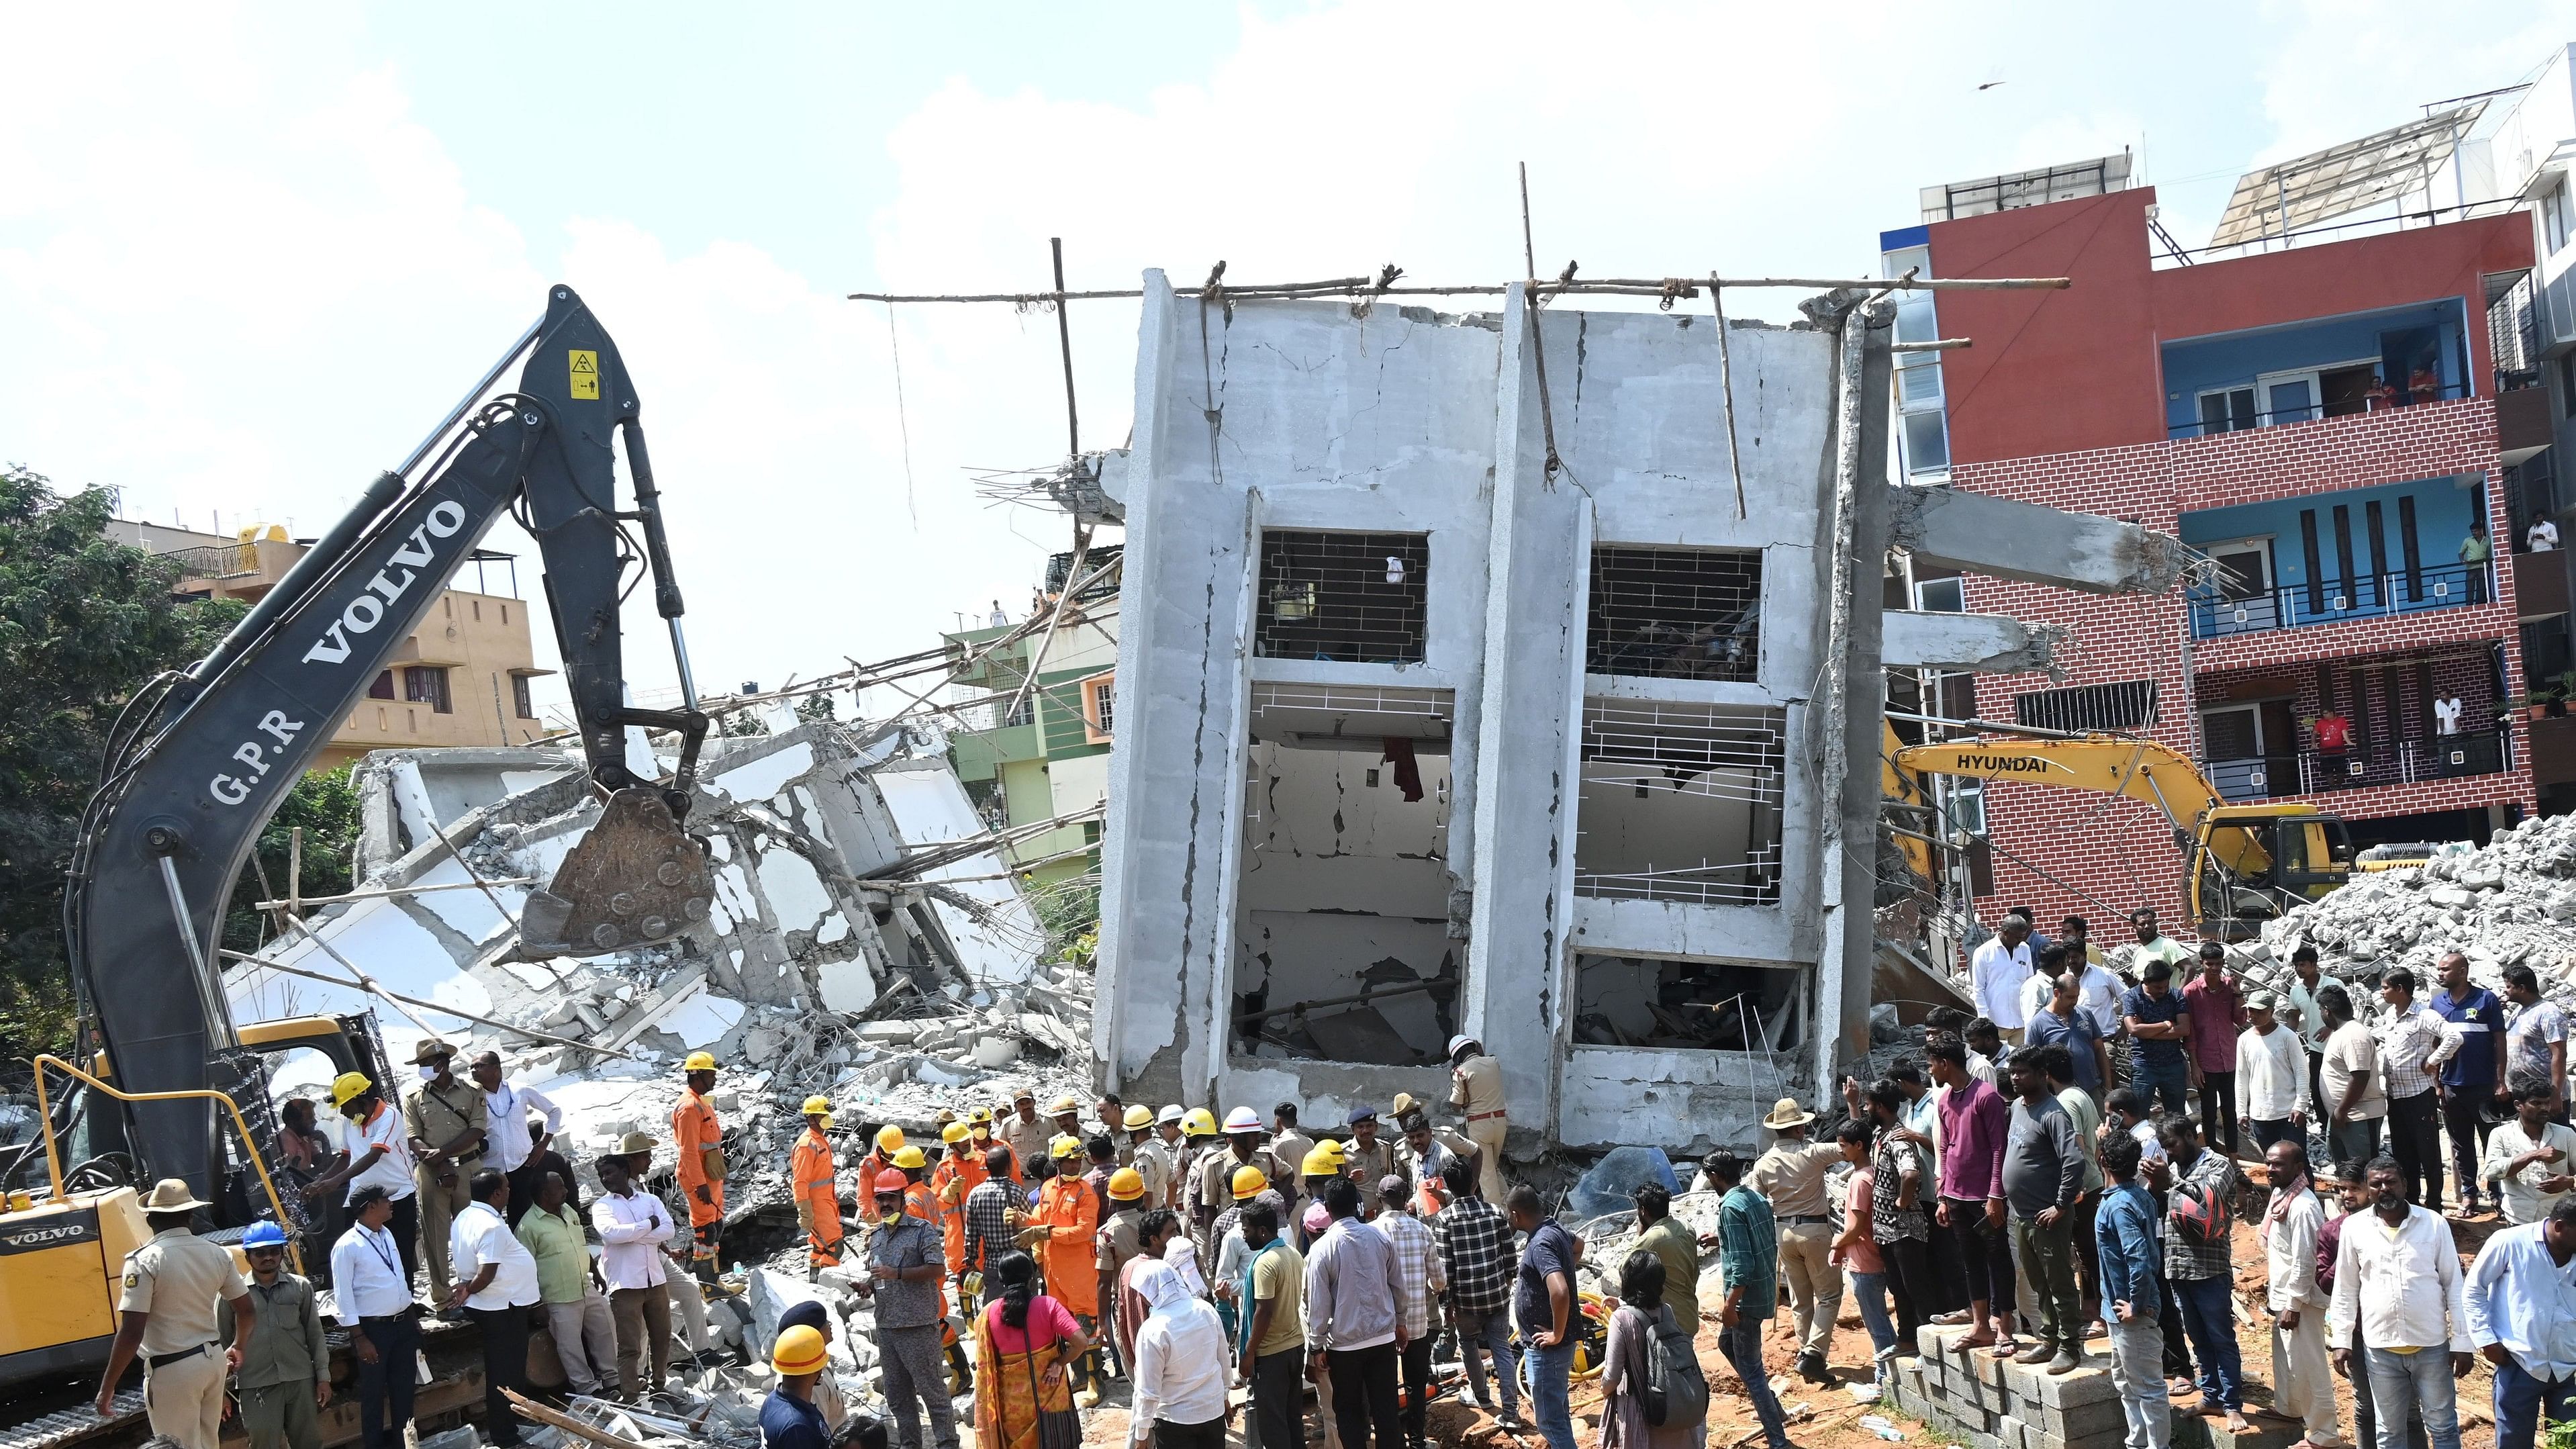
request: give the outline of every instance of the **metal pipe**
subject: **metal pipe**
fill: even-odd
[[[666,621],[676,665],[684,710],[695,711],[699,706],[680,618],[686,611],[672,565],[659,506],[660,497],[639,420],[629,416],[621,425],[639,515],[643,524],[648,564],[654,579],[657,612]]]
[[[543,317],[531,325],[502,357],[498,359],[445,417],[415,448],[394,473],[407,477],[472,408],[477,405],[503,372],[536,342],[544,326]]]
[[[177,930],[187,954],[201,1000],[201,1009],[216,1045],[228,1049],[239,1046],[238,1036],[220,986],[220,981],[211,970],[195,930],[172,854],[164,853],[156,857]]]
[[[208,1099],[222,1104],[231,1116],[246,1153],[259,1176],[278,1223],[285,1224],[288,1219],[265,1162],[237,1105],[229,1095],[212,1089],[194,1089],[160,1092],[128,1092],[117,1088],[50,1054],[40,1054],[33,1063],[41,1129],[45,1132],[49,1174],[54,1201],[63,1201],[64,1193],[60,1164],[51,1126],[45,1090],[45,1069],[51,1067],[114,1100],[130,1103]],[[289,1249],[298,1270],[302,1268],[301,1254],[290,1239]]]

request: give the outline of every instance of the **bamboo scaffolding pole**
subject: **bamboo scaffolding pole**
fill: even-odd
[[[2069,278],[1824,278],[1764,277],[1716,279],[1720,288],[1752,289],[1946,291],[2065,290],[2072,284]],[[1356,277],[1322,282],[1223,286],[1219,290],[1229,299],[1306,295],[1431,296],[1504,295],[1516,283],[1449,286],[1376,286],[1372,278]],[[1082,300],[1140,299],[1142,288],[1075,291],[967,294],[908,294],[860,292],[845,294],[847,300],[887,303],[1010,303],[1024,305]],[[1550,293],[1595,293],[1695,299],[1709,281],[1686,278],[1659,279],[1611,278],[1544,284]]]

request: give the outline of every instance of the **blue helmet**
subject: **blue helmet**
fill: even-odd
[[[280,1225],[272,1221],[263,1220],[251,1224],[244,1232],[239,1241],[244,1251],[260,1248],[285,1248],[287,1241],[287,1235]]]

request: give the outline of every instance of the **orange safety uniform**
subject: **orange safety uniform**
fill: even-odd
[[[901,1170],[894,1167],[889,1156],[878,1150],[872,1149],[858,1164],[856,1179],[860,1197],[872,1205],[875,1184],[883,1173]],[[873,1218],[873,1209],[871,1205],[867,1216]]]
[[[971,1152],[962,1157],[952,1155],[944,1158],[929,1178],[929,1183],[943,1211],[942,1224],[947,1271],[953,1279],[964,1271],[964,1214],[962,1209],[965,1197],[990,1176],[981,1160]]]
[[[905,1190],[905,1215],[920,1219],[944,1233],[946,1216],[937,1198],[935,1188],[926,1180],[912,1183]]]
[[[1096,1319],[1098,1311],[1096,1234],[1099,1222],[1099,1198],[1082,1178],[1050,1177],[1042,1186],[1030,1223],[1047,1229],[1041,1250],[1046,1292],[1072,1313],[1086,1319]]]
[[[791,1189],[795,1197],[809,1206],[813,1222],[809,1235],[809,1263],[816,1269],[839,1266],[841,1243],[844,1235],[832,1146],[823,1132],[809,1127],[797,1140],[791,1158]]]
[[[712,1106],[696,1091],[685,1088],[672,1116],[672,1134],[677,1152],[677,1178],[687,1204],[692,1226],[700,1228],[722,1219],[725,1183],[708,1177],[704,1167],[704,1152],[721,1150],[721,1128]],[[700,1200],[697,1188],[708,1187],[707,1201]]]

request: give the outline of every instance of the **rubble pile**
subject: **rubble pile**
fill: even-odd
[[[2531,820],[2495,833],[2487,846],[2472,853],[2440,856],[2420,866],[2360,875],[2318,902],[2296,908],[2263,928],[2260,941],[2234,949],[2244,974],[2259,985],[2286,982],[2290,956],[2301,944],[2316,948],[2322,972],[2352,982],[2403,966],[2428,983],[2438,956],[2456,948],[2467,955],[2474,983],[2501,992],[2503,969],[2520,963],[2534,969],[2544,993],[2576,1007],[2576,849],[2576,815]],[[2365,992],[2356,998],[2356,1008],[2368,1009]]]

